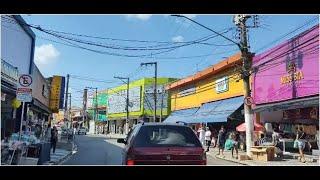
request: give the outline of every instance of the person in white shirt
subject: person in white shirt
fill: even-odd
[[[199,139],[202,145],[206,144],[205,143],[205,129],[204,131],[203,127],[200,127],[198,131],[199,133]]]
[[[207,148],[206,152],[208,152],[210,147],[211,141],[211,132],[209,128],[210,127],[206,127],[205,137],[205,141],[206,141]]]

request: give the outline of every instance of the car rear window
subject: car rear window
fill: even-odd
[[[201,147],[201,145],[198,139],[195,134],[189,127],[181,126],[170,126],[164,125],[162,126],[158,125],[156,126],[143,126],[138,133],[136,138],[134,140],[133,147]]]

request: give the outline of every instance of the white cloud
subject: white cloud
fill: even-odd
[[[49,64],[53,62],[59,57],[60,53],[52,44],[43,44],[43,45],[35,47],[35,63],[38,65],[45,65]]]
[[[130,14],[125,16],[130,19],[133,18],[146,21],[147,20],[151,18],[152,14]]]
[[[180,36],[176,36],[172,38],[172,41],[175,42],[183,42],[184,41],[184,37],[179,35]]]

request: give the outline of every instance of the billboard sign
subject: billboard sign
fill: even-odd
[[[113,113],[122,113],[126,112],[126,90],[122,90],[112,94],[109,94],[108,101],[108,113],[112,114]],[[141,86],[137,87],[136,87],[129,89],[129,112],[133,112],[140,111],[141,107]]]

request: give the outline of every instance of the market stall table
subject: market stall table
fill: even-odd
[[[273,146],[252,146],[251,148],[252,158],[253,160],[266,161],[272,161],[274,159],[275,151],[275,147]]]

